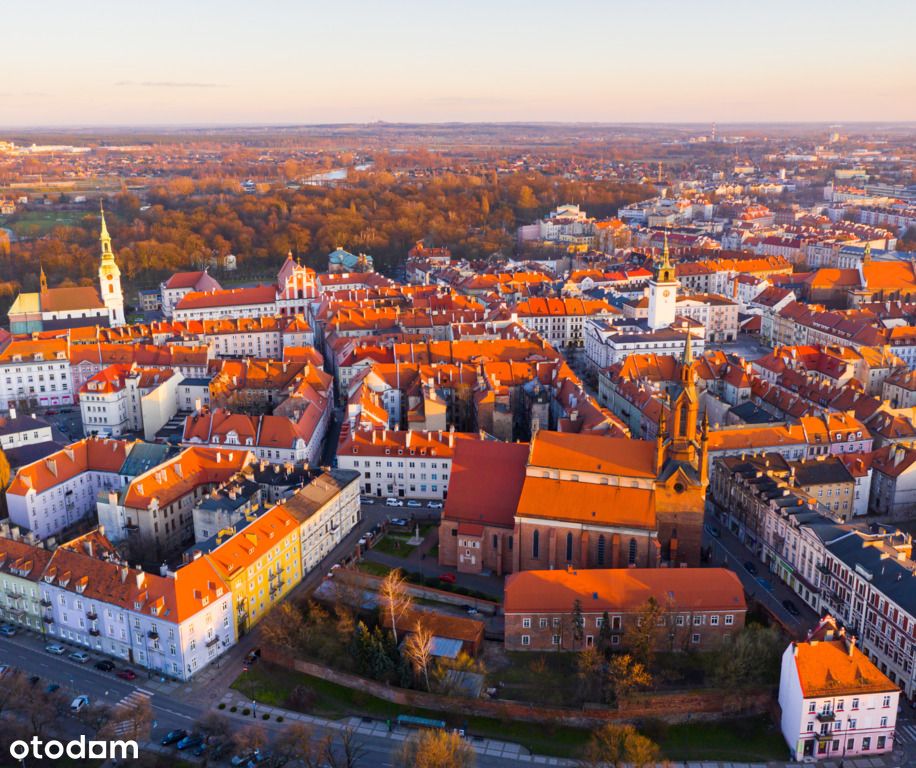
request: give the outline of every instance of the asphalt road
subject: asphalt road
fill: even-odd
[[[812,610],[760,560],[748,549],[707,509],[706,520],[703,536],[703,545],[712,547],[712,565],[727,567],[736,573],[744,586],[745,592],[763,605],[795,639],[802,639],[808,630],[815,626],[820,617]],[[783,605],[783,600],[789,600],[798,608],[799,616],[792,616]],[[747,562],[753,563],[757,572],[755,576],[743,566]],[[711,536],[708,529],[714,525],[720,532],[718,537]],[[759,579],[766,580],[767,586],[763,585]]]

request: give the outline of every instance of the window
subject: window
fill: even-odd
[[[698,633],[693,633],[691,640],[691,642],[695,644],[699,644],[700,642],[700,634]]]
[[[859,699],[857,698],[853,698],[851,704],[851,708],[856,711],[859,707]]]
[[[727,615],[725,616],[725,620],[724,622],[726,626],[730,626],[734,624],[734,619],[733,615]]]
[[[635,538],[631,538],[629,543],[628,554],[628,565],[635,565],[637,558],[637,543]]]
[[[567,533],[566,542],[566,558],[567,562],[572,562],[573,545],[573,537],[572,533]]]
[[[813,714],[816,710],[816,703],[814,702],[810,702],[808,708],[808,712]]]
[[[870,749],[871,739],[870,737],[863,737],[862,742],[861,751],[867,751]]]
[[[526,646],[530,645],[530,636],[528,635],[522,635],[521,638],[521,645]]]
[[[885,696],[883,697],[882,706],[883,708],[887,708],[890,706],[891,698],[890,696]]]
[[[539,628],[544,629],[542,628],[547,628],[548,624],[548,619],[544,618],[540,618],[539,621]]]
[[[855,730],[857,725],[857,720],[853,718],[848,719],[848,729],[851,730]]]
[[[810,733],[814,731],[814,725],[813,721],[809,721],[806,727],[806,731]]]
[[[522,623],[522,627],[527,629],[531,627],[531,619],[529,618],[523,618]]]
[[[555,633],[552,637],[552,644],[555,645],[559,645],[560,643],[560,635],[556,634]]]
[[[605,537],[602,533],[598,538],[597,551],[597,564],[602,567],[605,563],[605,558],[606,542]]]
[[[880,720],[880,727],[887,727],[888,722],[888,718],[883,716]]]
[[[685,618],[683,615],[680,615],[676,616],[676,625],[679,626],[684,626],[685,622]]]
[[[882,735],[877,737],[876,749],[881,750],[885,749],[886,741],[886,737]]]
[[[717,626],[719,623],[719,617],[718,615],[714,615],[710,617],[710,624],[713,626]]]
[[[537,559],[539,556],[539,531],[535,530],[533,534],[532,541],[532,558]]]

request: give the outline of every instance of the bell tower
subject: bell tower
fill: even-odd
[[[123,325],[125,321],[124,310],[124,304],[120,278],[120,270],[115,260],[111,245],[111,238],[107,229],[103,208],[100,201],[101,229],[100,237],[101,251],[101,259],[99,270],[100,295],[105,306],[108,310],[109,320],[111,326]]]
[[[666,231],[664,241],[663,256],[661,262],[656,264],[653,275],[649,282],[648,293],[648,325],[650,329],[655,330],[669,327],[675,319],[677,279],[675,269],[670,260],[667,235]]]
[[[672,418],[671,441],[668,453],[670,458],[696,465],[698,443],[697,436],[699,405],[695,382],[695,375],[691,341],[693,335],[688,331],[680,374],[681,390],[672,407]]]

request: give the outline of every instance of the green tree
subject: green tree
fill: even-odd
[[[573,604],[571,619],[572,619],[572,630],[574,645],[575,648],[580,647],[584,639],[584,628],[585,622],[581,602],[577,597]]]
[[[723,638],[722,644],[717,652],[714,679],[718,686],[729,688],[750,684],[754,685],[775,684],[778,680],[784,641],[775,627],[764,627],[758,624],[750,624],[740,631]]]
[[[655,644],[658,628],[664,621],[665,613],[664,608],[654,597],[650,597],[637,614],[636,620],[629,625],[625,633],[624,642],[633,657],[647,667],[651,668],[655,654]]]

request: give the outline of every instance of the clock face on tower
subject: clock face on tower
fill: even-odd
[[[664,291],[663,289],[662,296],[666,298],[670,296],[670,290],[666,289]]]

